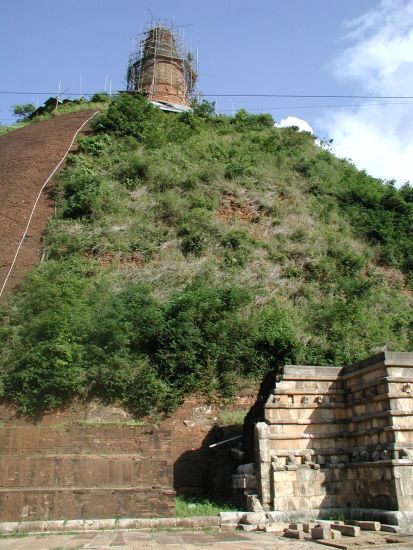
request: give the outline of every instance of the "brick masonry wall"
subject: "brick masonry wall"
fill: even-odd
[[[211,494],[217,496],[228,495],[235,464],[231,461],[230,444],[211,451],[209,444],[242,434],[242,426],[217,426],[221,412],[247,412],[254,401],[258,386],[250,386],[242,389],[233,403],[211,405],[196,397],[189,397],[179,409],[157,427],[126,425],[131,419],[125,411],[119,408],[104,406],[98,402],[74,403],[67,409],[46,414],[37,423],[18,416],[12,407],[0,404],[0,521],[16,521],[20,520],[174,516],[174,490],[181,494],[194,495]]]
[[[221,413],[243,412],[247,413],[255,401],[258,385],[251,385],[241,390],[232,403],[223,404],[221,403],[209,404],[197,397],[188,398],[179,409],[160,425],[171,431],[172,443],[172,454],[174,473],[174,488],[178,493],[192,496],[208,494],[218,497],[227,496],[231,489],[231,477],[237,464],[232,461],[230,450],[235,443],[212,449],[208,445],[242,434],[242,425],[231,425],[219,426]]]
[[[170,516],[174,514],[173,470],[171,454],[171,434],[169,430],[154,429],[147,426],[131,426],[119,424],[91,425],[74,424],[62,425],[32,425],[28,423],[17,425],[10,425],[0,428],[0,521],[63,519],[75,519]]]

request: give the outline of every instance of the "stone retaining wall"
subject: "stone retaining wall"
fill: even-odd
[[[327,509],[349,513],[349,509],[362,509],[365,518],[372,519],[383,511],[392,512],[392,522],[412,523],[413,517],[413,354],[385,352],[347,367],[285,366],[281,378],[265,406],[265,422],[256,424],[256,437],[258,494],[265,509],[286,512],[301,510],[304,516],[317,511],[324,515]]]
[[[169,516],[174,515],[174,495],[172,474],[171,435],[169,430],[155,430],[149,427],[117,424],[97,425],[70,424],[66,425],[37,426],[28,424],[5,426],[0,428],[0,521],[49,520],[68,520],[73,519]]]

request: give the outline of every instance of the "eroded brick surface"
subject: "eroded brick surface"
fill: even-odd
[[[158,430],[145,426],[130,426],[117,424],[84,426],[80,425],[40,426],[26,424],[2,427],[0,431],[0,521],[42,520],[170,516],[174,514],[173,471],[171,453],[171,434],[169,430]]]

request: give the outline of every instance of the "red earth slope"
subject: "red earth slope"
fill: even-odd
[[[75,133],[85,120],[93,114],[93,110],[84,110],[33,124],[0,137],[0,289],[3,284],[23,234],[34,203],[42,186],[65,153]],[[41,255],[41,239],[49,218],[53,216],[54,206],[48,195],[47,185],[38,203],[27,234],[3,293],[2,297],[18,288],[27,272],[40,262]]]

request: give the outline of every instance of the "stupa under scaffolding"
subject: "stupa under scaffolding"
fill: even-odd
[[[185,45],[182,35],[176,27],[161,23],[153,23],[138,38],[136,46],[129,59],[127,75],[127,91],[142,91],[151,102],[165,110],[174,111],[183,111],[191,109],[191,100],[194,94],[198,73],[198,59],[191,54]]]

